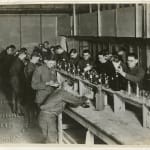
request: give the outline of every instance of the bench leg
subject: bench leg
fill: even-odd
[[[74,87],[73,85],[74,92],[78,92],[78,83],[74,81]]]
[[[107,107],[108,105],[108,98],[107,94],[104,94],[104,106]]]
[[[66,80],[67,79],[58,72],[57,73],[57,79],[60,84]]]
[[[100,86],[96,94],[96,110],[104,110],[105,104],[105,93],[103,92],[102,91]]]
[[[146,106],[146,105],[143,104],[143,127],[149,127],[150,129],[150,115],[149,110]]]
[[[114,112],[116,113],[121,112],[125,112],[125,103],[122,98],[118,96],[115,94],[114,95],[113,99],[114,97]]]
[[[58,143],[61,144],[62,144],[63,138],[63,133],[62,120],[62,114],[59,114],[58,117]]]
[[[86,136],[85,144],[88,144],[93,145],[94,143],[94,135],[88,130],[87,129]]]

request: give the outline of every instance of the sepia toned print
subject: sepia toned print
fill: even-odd
[[[31,3],[9,2],[2,1],[0,7],[0,120],[0,142],[2,145],[11,144],[36,144],[62,146],[70,145],[72,146],[81,144],[83,147],[90,146],[107,146],[112,145],[135,146],[150,146],[150,139],[150,66],[149,43],[150,3],[126,3],[97,3],[75,3],[35,2]]]

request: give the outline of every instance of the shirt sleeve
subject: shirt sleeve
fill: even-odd
[[[145,72],[141,67],[136,75],[134,75],[127,73],[126,74],[125,78],[131,81],[136,82],[140,82],[144,77]]]
[[[47,86],[46,87],[45,82],[41,81],[41,73],[40,69],[36,69],[33,74],[31,85],[33,89],[38,90],[42,90],[46,88]]]

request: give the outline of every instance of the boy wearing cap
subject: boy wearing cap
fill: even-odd
[[[57,118],[60,113],[62,113],[63,110],[66,104],[70,104],[73,106],[78,106],[84,103],[85,100],[76,93],[72,92],[73,93],[67,92],[69,86],[67,81],[64,81],[61,86],[51,94],[48,97],[45,102],[45,103],[40,106],[40,112],[38,120],[39,120],[39,126],[40,126],[44,137],[45,143],[58,143],[58,139]]]
[[[36,90],[36,96],[35,103],[36,103],[38,107],[42,104],[51,93],[55,91],[56,87],[54,86],[57,82],[56,73],[54,69],[55,65],[56,65],[56,61],[54,60],[50,60],[50,58],[49,57],[45,57],[44,62],[45,63],[40,66],[41,67],[36,68],[33,74],[31,85],[34,90]]]

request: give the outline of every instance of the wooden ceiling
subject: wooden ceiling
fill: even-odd
[[[25,5],[0,5],[0,13],[2,14],[6,14],[10,13],[14,14],[19,13],[19,14],[24,13],[30,13],[34,14],[39,13],[54,13],[52,14],[61,13],[67,13],[72,14],[73,10],[73,4],[33,4],[27,4]],[[76,4],[76,12],[79,13],[86,13],[90,11],[97,11],[97,4]],[[112,9],[114,9],[120,7],[126,7],[136,5],[134,4],[101,4],[100,7],[101,10]]]

